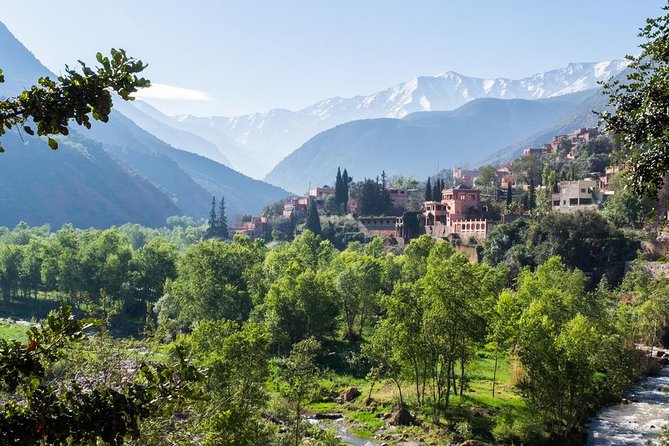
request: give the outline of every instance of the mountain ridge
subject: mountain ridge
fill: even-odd
[[[239,167],[243,172],[257,178],[267,174],[271,165],[275,165],[315,135],[337,125],[356,120],[386,117],[400,118],[417,111],[438,111],[453,110],[471,100],[487,97],[506,99],[538,99],[558,96],[595,88],[600,80],[606,80],[624,69],[628,62],[624,60],[572,63],[560,68],[518,79],[497,78],[489,79],[466,76],[448,70],[433,76],[420,76],[369,95],[360,95],[349,98],[333,97],[319,101],[305,108],[295,111],[279,109],[232,117],[199,117],[184,115],[173,117],[182,128],[204,136],[202,132],[216,132],[231,139],[241,147],[246,149],[257,165]]]
[[[387,175],[410,175],[422,178],[435,172],[437,166],[471,165],[499,149],[517,143],[553,125],[576,108],[594,94],[596,90],[587,90],[582,92],[536,100],[483,98],[468,102],[456,110],[433,112],[416,112],[401,118],[383,118],[353,121],[332,128],[315,136],[277,165],[266,177],[269,181],[293,192],[305,190],[308,184],[321,184],[332,182],[333,173],[338,166],[346,167],[351,175],[359,180],[364,177],[373,178],[384,170]]]
[[[49,148],[47,154],[20,154],[23,160],[37,155],[36,164],[18,163],[13,182],[6,184],[5,193],[23,197],[37,208],[49,208],[55,223],[64,223],[58,207],[46,202],[50,191],[66,191],[80,200],[71,201],[64,192],[57,196],[72,217],[72,223],[100,227],[132,221],[156,226],[164,224],[167,216],[185,213],[198,219],[208,214],[212,195],[224,195],[229,204],[229,217],[239,214],[258,212],[266,205],[284,196],[288,193],[276,187],[247,177],[217,162],[193,153],[175,148],[137,125],[118,111],[128,105],[117,98],[108,123],[94,122],[90,130],[72,125],[70,136],[60,138],[62,147],[77,146],[82,150],[70,150],[54,153]],[[56,77],[2,25],[0,29],[0,46],[11,50],[7,59],[3,53],[2,67],[11,81],[0,85],[0,95],[11,96],[34,84],[40,76]],[[78,174],[62,174],[62,178],[42,174],[37,169],[38,164],[44,169],[41,159],[49,155],[52,171],[63,172],[75,172],[76,166],[87,171],[96,171],[101,184],[88,177],[82,182]],[[29,152],[21,147],[22,143],[6,133],[2,139],[12,156],[19,157],[15,152]],[[39,144],[40,139],[25,136],[26,142],[38,151],[44,150],[46,144]],[[96,202],[109,208],[109,212],[98,212],[98,217],[106,216],[108,221],[86,213],[96,213]],[[12,206],[22,209],[23,220],[34,221],[29,211],[13,201]],[[195,135],[185,135],[194,143],[204,143]],[[99,188],[105,184],[115,186],[107,188],[107,195]],[[31,181],[43,178],[37,189]],[[9,77],[11,73],[23,73],[20,77]],[[31,190],[32,196],[24,195],[23,190]],[[147,211],[147,216],[141,215],[142,208]],[[11,164],[6,161],[0,170]],[[125,212],[128,220],[122,221]],[[209,149],[218,150],[210,144]]]

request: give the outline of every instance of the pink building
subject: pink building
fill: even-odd
[[[455,188],[442,190],[442,199],[441,203],[445,204],[449,210],[449,220],[461,220],[467,218],[472,210],[480,208],[480,201],[481,191],[477,189],[473,189],[465,185],[461,184]]]
[[[463,239],[468,239],[471,235],[478,239],[484,239],[493,225],[485,219],[474,218],[481,210],[481,191],[462,184],[454,188],[442,190],[442,201],[431,201],[425,202],[424,221],[425,232],[436,237],[446,238],[456,234]]]
[[[329,196],[333,196],[335,193],[335,188],[325,185],[321,187],[310,188],[308,192],[308,196],[313,197],[319,200],[323,200]]]
[[[388,190],[393,207],[398,208],[405,208],[407,203],[408,195],[408,191],[404,189],[393,188],[389,188]]]
[[[293,213],[297,216],[298,215],[306,215],[308,209],[309,199],[308,197],[292,197],[285,200],[284,204],[283,215],[285,217],[290,217]]]
[[[455,184],[461,184],[466,185],[472,187],[474,183],[474,179],[478,172],[477,171],[460,168],[453,168],[453,179]]]
[[[268,218],[263,216],[264,217],[253,217],[248,221],[243,221],[237,224],[231,228],[231,232],[238,234],[244,234],[249,236],[253,238],[263,237],[265,233],[269,231],[269,227]]]

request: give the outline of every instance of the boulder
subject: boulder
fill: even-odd
[[[406,408],[402,407],[395,408],[390,417],[390,424],[398,426],[406,426],[413,425],[417,424],[415,416],[410,413]]]
[[[343,414],[335,412],[336,413],[318,413],[314,414],[311,418],[317,420],[338,420],[343,418]]]
[[[360,396],[361,392],[355,387],[351,387],[345,391],[341,396],[341,400],[344,402],[350,402],[354,400]]]

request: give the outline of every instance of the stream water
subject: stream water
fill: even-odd
[[[352,434],[346,427],[343,422],[343,418],[337,418],[337,419],[326,421],[322,420],[308,419],[309,422],[320,425],[324,427],[333,427],[338,437],[345,443],[354,446],[377,446],[378,444],[370,440],[361,439]]]
[[[627,396],[627,404],[620,404],[602,409],[590,422],[588,428],[588,446],[611,445],[645,445],[647,440],[655,439],[661,427],[666,424],[669,417],[669,367],[664,367],[657,375],[649,377],[641,384],[633,388]]]

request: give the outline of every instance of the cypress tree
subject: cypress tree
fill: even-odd
[[[210,214],[208,222],[208,227],[205,236],[206,238],[210,238],[216,236],[218,222],[216,212],[216,201],[215,196],[212,199]]]
[[[510,207],[512,203],[512,199],[513,197],[512,192],[512,188],[510,180],[507,184],[506,203],[507,207]]]
[[[335,203],[339,206],[344,202],[343,197],[344,188],[343,185],[342,180],[343,180],[340,167],[338,167],[335,184]]]
[[[345,214],[348,210],[349,190],[349,186],[352,180],[349,176],[345,167],[342,176],[342,183],[343,191],[342,195],[344,212]]]
[[[429,176],[428,179],[426,183],[425,192],[425,201],[432,201],[432,192],[431,179]]]
[[[433,187],[432,196],[432,200],[435,201],[440,201],[441,199],[441,193],[440,186],[441,182],[440,179],[437,179]]]
[[[217,220],[217,236],[225,239],[229,239],[229,230],[227,222],[227,218],[225,212],[225,202],[224,197],[221,197],[219,204],[219,214]]]
[[[314,199],[310,199],[307,217],[305,224],[305,229],[309,230],[317,235],[321,235],[321,227],[320,220],[318,212],[317,205]]]

